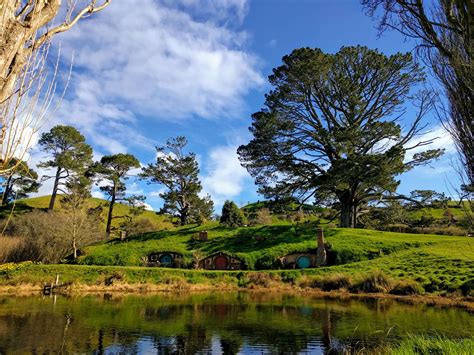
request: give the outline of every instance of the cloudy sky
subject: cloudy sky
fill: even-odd
[[[201,170],[201,178],[205,192],[210,193],[218,208],[225,199],[232,199],[240,205],[259,199],[253,181],[237,159],[236,148],[250,139],[248,128],[251,114],[260,109],[269,86],[266,79],[272,69],[281,63],[281,57],[301,46],[318,47],[327,52],[335,52],[342,46],[362,44],[389,54],[399,51],[409,51],[413,46],[396,33],[388,33],[379,38],[373,21],[365,16],[358,0],[115,0],[107,9],[81,22],[70,31],[55,37],[55,47],[60,44],[64,65],[73,58],[73,72],[66,96],[61,106],[43,129],[47,129],[56,124],[70,124],[79,129],[94,148],[95,157],[122,152],[133,153],[144,164],[154,161],[156,145],[163,145],[167,138],[183,134],[189,139],[189,150],[197,154]],[[430,136],[440,137],[436,144],[447,149],[448,155],[430,167],[423,167],[402,176],[401,192],[422,188],[449,192],[449,180],[453,178],[451,160],[455,158],[452,143],[433,117],[428,117]],[[159,197],[160,186],[144,184],[131,177],[128,187],[130,192],[146,194],[149,205],[158,210],[162,202]],[[32,163],[41,160],[41,152],[32,150]],[[51,186],[45,183],[39,194],[49,194]]]

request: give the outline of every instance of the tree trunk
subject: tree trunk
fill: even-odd
[[[354,227],[353,222],[353,205],[350,192],[348,191],[340,195],[339,194],[340,209],[341,207],[340,216],[340,227],[343,228],[352,228]]]
[[[48,210],[52,211],[54,208],[54,206],[57,194],[60,176],[61,172],[61,168],[59,167],[58,166],[57,170],[54,183],[51,197],[49,205]]]
[[[72,245],[73,249],[73,255],[75,261],[77,258],[77,250],[76,241],[74,237],[73,239]]]
[[[322,228],[317,229],[317,259],[316,263],[318,267],[320,267],[326,265],[327,259],[327,253],[326,253],[324,237],[324,232]]]
[[[111,225],[112,220],[113,216],[113,209],[116,197],[116,184],[114,181],[114,184],[111,199],[109,206],[108,216],[107,221],[106,232],[106,236],[107,240],[110,239]]]

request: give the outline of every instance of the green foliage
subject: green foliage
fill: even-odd
[[[414,155],[412,161],[404,162],[405,146],[420,131],[419,122],[431,105],[432,98],[428,92],[413,93],[413,89],[424,81],[424,76],[418,64],[414,63],[411,54],[397,54],[386,56],[375,50],[359,46],[341,48],[337,54],[327,54],[318,49],[304,48],[297,49],[283,58],[283,65],[275,69],[269,79],[274,88],[266,95],[265,106],[262,110],[253,114],[252,132],[253,138],[249,144],[239,147],[240,158],[260,187],[260,192],[267,197],[285,197],[297,194],[302,200],[314,196],[318,199],[338,198],[341,214],[341,226],[346,227],[354,226],[355,217],[353,213],[361,203],[379,198],[384,192],[394,192],[398,184],[394,177],[414,167],[438,157],[443,151],[434,150]],[[414,98],[419,100],[420,113],[408,129],[402,132],[399,111],[406,102]],[[389,146],[383,144],[387,139],[394,143]]]
[[[199,197],[202,187],[198,177],[199,171],[198,163],[194,153],[185,154],[183,150],[187,143],[186,137],[179,136],[167,141],[165,146],[161,147],[157,147],[157,156],[156,163],[150,164],[142,170],[141,178],[148,179],[150,183],[156,183],[165,187],[167,191],[159,195],[165,201],[161,212],[176,216],[179,220],[181,225],[198,222],[202,222],[211,218],[213,211],[213,203],[209,195],[203,198]]]
[[[59,125],[54,127],[48,132],[43,133],[39,141],[42,150],[50,155],[51,159],[40,163],[39,167],[48,169],[55,168],[56,170],[55,174],[51,176],[43,176],[42,180],[54,179],[53,189],[52,191],[49,209],[53,210],[57,192],[63,190],[60,188],[65,186],[69,179],[84,175],[89,167],[92,163],[92,149],[89,145],[85,143],[85,138],[75,127]]]
[[[106,233],[109,237],[112,229],[113,209],[116,202],[121,200],[132,201],[130,212],[136,212],[135,201],[143,201],[145,198],[141,196],[133,196],[125,198],[126,187],[125,182],[128,178],[127,174],[131,169],[140,167],[140,162],[132,154],[126,154],[120,153],[115,155],[103,156],[99,162],[94,164],[92,170],[96,177],[99,177],[99,183],[105,182],[108,184],[100,186],[101,191],[105,192],[110,197],[109,208],[106,225]]]
[[[13,169],[9,174],[0,177],[3,181],[1,185],[2,191],[0,192],[2,195],[2,206],[13,200],[25,198],[30,193],[37,192],[41,184],[38,181],[38,174],[28,166],[26,162],[14,158],[10,160],[7,168]]]
[[[237,227],[245,225],[247,222],[245,217],[243,213],[233,201],[227,200],[224,204],[222,208],[221,218],[220,219],[220,223],[229,227]]]

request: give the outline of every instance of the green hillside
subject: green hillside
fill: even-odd
[[[306,269],[304,274],[338,273],[351,274],[377,270],[381,270],[396,278],[403,279],[414,279],[433,291],[455,289],[469,280],[474,273],[474,242],[473,238],[430,235],[407,234],[357,229],[336,229],[325,230],[326,240],[330,245],[329,261],[333,266],[317,269]],[[215,223],[200,227],[185,227],[170,231],[151,233],[124,241],[115,240],[98,244],[85,248],[85,254],[79,258],[78,263],[90,265],[143,266],[143,258],[151,252],[170,251],[182,253],[188,268],[192,266],[193,260],[218,251],[226,252],[241,258],[249,269],[270,269],[276,267],[278,258],[293,252],[316,250],[315,225],[278,225],[230,229],[222,227]],[[204,229],[208,231],[209,241],[196,241],[193,237],[198,232]]]
[[[15,214],[25,213],[34,209],[41,209],[45,210],[49,207],[50,196],[43,196],[39,197],[18,200],[15,205],[13,212]],[[152,221],[157,228],[157,230],[173,228],[173,224],[169,222],[165,216],[157,214],[156,212],[146,210],[137,218],[140,219],[146,218]],[[89,198],[87,201],[87,208],[94,208],[102,204],[107,205],[102,212],[103,219],[106,218],[108,211],[108,201],[97,198]],[[118,203],[114,205],[114,216],[122,216],[129,213],[130,207],[124,204]],[[0,207],[0,218],[3,218],[12,212],[12,205]],[[58,195],[55,206],[55,210],[61,210],[61,203],[60,203],[62,196]],[[121,221],[121,218],[117,218],[112,221],[114,227],[119,225]]]

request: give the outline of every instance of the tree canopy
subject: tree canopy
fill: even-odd
[[[156,147],[157,153],[156,163],[150,164],[142,169],[141,177],[149,180],[150,183],[156,183],[164,186],[168,190],[160,194],[164,201],[162,212],[170,214],[179,218],[180,224],[183,225],[193,222],[197,222],[210,218],[213,212],[213,203],[209,195],[205,197],[200,197],[199,194],[203,188],[198,178],[199,170],[198,163],[194,153],[184,154],[184,148],[187,144],[186,138],[181,136],[167,140],[165,147]]]
[[[85,143],[85,137],[75,128],[71,126],[57,125],[48,132],[42,133],[39,143],[43,151],[49,154],[52,159],[39,163],[39,167],[48,169],[55,168],[56,170],[55,175],[51,176],[43,176],[42,180],[54,179],[54,183],[49,206],[49,210],[53,209],[57,193],[60,191],[64,193],[68,180],[76,178],[79,175],[83,175],[92,163],[92,150],[91,146]]]
[[[26,198],[28,193],[36,192],[40,186],[40,182],[37,182],[38,174],[34,170],[30,168],[26,162],[22,161],[18,162],[17,159],[12,159],[9,164],[17,168],[10,170],[6,176],[3,176],[2,190],[2,205],[4,205],[16,198]]]
[[[408,38],[417,40],[417,52],[426,64],[431,68],[434,75],[444,88],[448,104],[446,108],[442,104],[437,112],[442,122],[453,138],[461,158],[462,170],[466,179],[463,188],[469,197],[474,195],[474,76],[474,2],[466,0],[436,0],[432,1],[412,0],[361,0],[362,3],[370,15],[375,17],[381,13],[379,28],[380,32],[390,29],[395,29]]]
[[[426,80],[421,69],[413,60],[411,55],[399,53],[389,56],[362,46],[341,48],[337,54],[326,54],[319,49],[301,48],[284,57],[282,66],[274,69],[269,81],[273,88],[266,96],[264,108],[252,115],[253,122],[250,130],[254,138],[246,145],[240,146],[238,151],[241,161],[255,179],[260,187],[259,191],[267,197],[296,195],[303,203],[313,197],[317,199],[335,196],[339,202],[341,211],[340,224],[344,227],[354,227],[359,204],[367,200],[380,198],[384,192],[394,193],[399,183],[394,177],[418,165],[425,164],[441,154],[440,150],[420,151],[421,146],[431,143],[431,139],[409,144],[424,128],[420,121],[432,106],[432,95],[427,91],[415,91]],[[409,124],[402,121],[408,102],[417,107],[417,112]],[[415,148],[419,151],[406,159],[406,152]]]
[[[222,212],[220,220],[220,223],[232,227],[237,227],[242,226],[246,223],[246,219],[243,213],[233,201],[227,200],[224,204],[222,208]]]
[[[109,208],[106,226],[106,232],[107,238],[110,237],[113,215],[114,204],[119,200],[123,200],[125,197],[126,186],[124,181],[128,179],[128,174],[131,169],[140,167],[140,163],[137,158],[130,154],[119,153],[114,155],[103,156],[100,161],[94,165],[94,172],[99,178],[100,183],[106,181],[106,185],[101,185],[100,190],[107,194],[110,199],[109,204]]]

